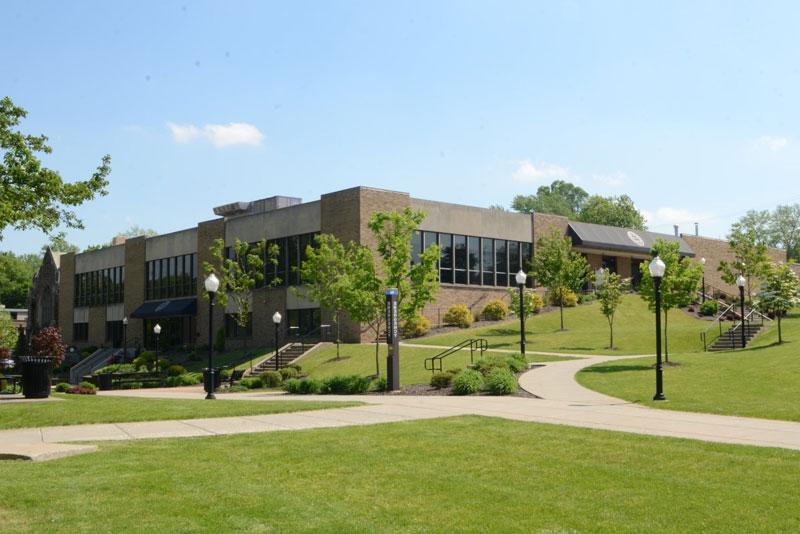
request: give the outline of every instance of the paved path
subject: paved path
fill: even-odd
[[[469,414],[644,434],[687,438],[715,442],[786,448],[800,451],[800,423],[684,412],[646,408],[584,389],[575,382],[574,375],[580,368],[620,357],[596,356],[581,359],[546,363],[523,375],[520,380],[520,386],[542,398],[477,396],[473,397],[380,395],[348,396],[291,396],[269,393],[219,394],[218,399],[246,399],[254,402],[268,400],[358,400],[369,404],[363,406],[284,414],[130,423],[83,425],[0,431],[0,453],[3,445],[17,446],[27,443],[47,443],[199,436],[372,424]],[[202,390],[196,388],[150,389],[103,392],[102,395],[171,398],[202,398]]]

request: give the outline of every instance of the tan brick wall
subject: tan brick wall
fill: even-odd
[[[630,257],[617,257],[617,272],[623,279],[632,277],[632,265]]]
[[[534,219],[533,224],[533,236],[534,248],[539,239],[548,234],[554,229],[560,232],[561,234],[566,235],[569,220],[565,217],[549,214],[543,214],[537,213],[533,215]]]
[[[198,225],[197,236],[197,258],[198,278],[197,283],[198,307],[196,321],[198,335],[196,339],[199,344],[207,344],[209,335],[208,328],[209,317],[208,312],[208,301],[202,297],[205,293],[204,284],[205,277],[204,272],[204,262],[213,262],[209,249],[215,239],[224,239],[225,231],[225,224],[223,219],[215,219],[210,221],[203,222]],[[220,327],[224,327],[224,310],[222,306],[215,305],[212,329],[214,336]]]
[[[695,261],[699,261],[702,257],[706,257],[705,274],[705,279],[707,286],[712,286],[734,295],[738,294],[738,288],[734,285],[728,284],[724,282],[718,269],[721,259],[729,262],[734,260],[734,256],[730,249],[727,241],[699,236],[687,235],[680,235],[695,252]],[[786,251],[782,249],[770,248],[766,252],[772,260],[778,262],[787,262]],[[758,288],[758,282],[753,287]]]
[[[144,303],[146,278],[145,271],[145,238],[141,236],[125,240],[125,273],[124,296],[124,315],[128,317],[127,336],[129,345],[141,344],[143,340],[143,320],[132,318],[131,314]]]
[[[422,314],[430,320],[433,326],[439,325],[448,309],[452,306],[458,304],[463,304],[470,308],[474,315],[479,314],[487,303],[492,300],[498,299],[510,306],[510,300],[506,288],[492,287],[470,286],[442,285],[435,302],[425,307]]]
[[[60,258],[60,270],[58,318],[58,323],[61,330],[63,341],[69,345],[73,343],[74,296],[75,264],[75,256],[72,252],[68,254],[63,254]]]

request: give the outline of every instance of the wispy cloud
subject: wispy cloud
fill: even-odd
[[[202,128],[192,124],[176,124],[168,121],[167,125],[175,141],[179,143],[187,143],[203,139],[210,141],[214,146],[219,148],[237,145],[260,145],[264,138],[263,134],[252,124],[241,122],[233,122],[226,124],[206,124]]]
[[[788,145],[789,141],[786,137],[778,136],[762,136],[755,140],[755,144],[757,147],[764,148],[776,153],[785,149]]]
[[[518,167],[512,176],[515,181],[525,183],[534,183],[549,179],[566,179],[570,178],[570,173],[567,168],[554,164],[544,162],[540,162],[536,164],[529,160],[523,160],[518,163]]]
[[[715,221],[718,217],[715,213],[709,212],[696,212],[686,209],[663,206],[658,208],[654,211],[641,210],[646,220],[648,228],[657,231],[663,231],[671,229],[676,224],[682,227],[682,230],[687,233],[693,232],[693,226],[695,222],[700,223],[710,223]]]

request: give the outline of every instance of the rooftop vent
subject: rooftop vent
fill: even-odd
[[[286,207],[297,205],[302,203],[302,199],[294,197],[277,196],[261,199],[249,202],[236,202],[216,207],[213,210],[215,215],[225,217],[230,217],[262,213]]]
[[[249,209],[251,202],[246,202],[241,201],[227,204],[213,208],[214,214],[218,216],[228,217],[242,214],[246,213]]]

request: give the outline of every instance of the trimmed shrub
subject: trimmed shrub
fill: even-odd
[[[158,369],[163,372],[165,370],[169,368],[171,364],[170,360],[166,358],[160,358],[158,361]]]
[[[577,306],[578,300],[577,295],[573,291],[569,290],[564,290],[562,298],[564,307],[573,307]],[[555,306],[559,306],[559,299],[557,293],[550,293],[550,301],[551,305]]]
[[[415,338],[423,336],[429,332],[431,324],[428,319],[421,315],[417,315],[413,318],[402,322],[400,329],[401,334],[403,338]]]
[[[444,323],[448,325],[457,326],[460,328],[467,328],[472,324],[473,318],[472,314],[467,306],[463,304],[457,304],[450,307],[447,311],[443,319]]]
[[[261,379],[264,386],[268,388],[272,388],[280,386],[283,380],[282,376],[279,372],[275,371],[267,371],[261,375]]]
[[[295,378],[291,378],[283,382],[283,389],[287,392],[291,394],[295,394],[299,393],[300,385],[301,381]]]
[[[719,311],[719,305],[717,301],[711,300],[707,300],[700,305],[700,314],[704,316],[712,316],[716,315]]]
[[[151,351],[143,351],[132,361],[132,365],[138,370],[142,368],[152,369],[155,361],[155,353]]]
[[[90,389],[96,389],[96,386],[92,383],[87,381],[83,381],[79,383],[79,385],[80,387]]]
[[[587,293],[585,294],[579,294],[578,297],[578,303],[583,304],[592,302],[596,299],[596,295],[593,293]]]
[[[248,388],[240,384],[229,385],[226,391],[229,393],[233,393],[242,392],[248,391]]]
[[[326,394],[357,394],[366,393],[369,389],[372,379],[369,377],[364,377],[357,375],[351,375],[349,376],[335,376],[324,379],[322,386],[321,393]]]
[[[246,377],[241,380],[240,384],[248,389],[258,389],[263,387],[263,383],[260,377]]]
[[[181,375],[187,372],[185,367],[181,365],[175,364],[177,365],[172,365],[167,368],[167,374],[172,377]]]
[[[140,389],[144,386],[142,382],[125,382],[121,384],[121,389]]]
[[[487,390],[494,395],[506,395],[517,392],[518,387],[516,379],[509,369],[499,368],[495,368],[486,376],[485,383]]]
[[[473,369],[465,369],[455,377],[452,383],[453,387],[453,394],[458,395],[469,395],[480,391],[483,386],[483,375],[479,372]]]
[[[71,386],[64,392],[68,394],[73,394],[92,395],[96,394],[96,390],[93,388],[88,388],[80,386]]]
[[[297,369],[290,367],[284,367],[279,370],[280,375],[282,376],[283,380],[292,379],[297,377],[298,373]]]
[[[322,388],[322,384],[319,380],[307,378],[299,381],[299,385],[298,392],[301,394],[316,394],[320,393]]]
[[[450,373],[442,372],[441,373],[437,373],[432,376],[430,382],[431,386],[437,389],[442,389],[450,387],[453,380],[454,375]]]
[[[202,382],[202,373],[186,373],[176,376],[168,376],[165,383],[169,387],[189,386],[198,384]]]
[[[537,293],[533,293],[531,298],[532,300],[532,307],[533,313],[539,313],[544,306],[544,300],[541,295]]]
[[[57,392],[64,392],[68,390],[71,387],[70,384],[61,382],[63,383],[58,383],[53,389]]]
[[[287,365],[286,368],[291,368],[295,369],[299,376],[300,373],[301,375],[302,369],[302,368],[299,364],[295,363],[294,363]]]
[[[119,373],[136,372],[136,367],[132,364],[112,364],[95,370],[92,374],[96,375],[108,373]]]
[[[507,357],[507,362],[509,370],[513,373],[520,373],[528,369],[528,364],[525,358],[520,354],[512,355]]]
[[[45,357],[53,359],[53,367],[59,367],[64,359],[66,348],[62,340],[60,328],[52,326],[46,327],[38,331],[31,339],[31,349],[32,355]]]
[[[388,382],[386,378],[384,377],[380,377],[374,381],[374,387],[375,391],[383,392],[388,391]]]
[[[487,303],[483,308],[482,315],[485,320],[494,321],[498,321],[506,319],[509,310],[507,305],[503,301],[495,299]]]

